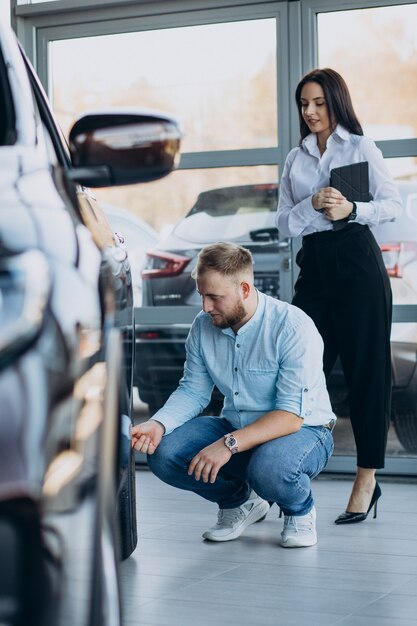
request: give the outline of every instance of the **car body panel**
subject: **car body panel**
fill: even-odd
[[[177,146],[180,134],[174,121],[146,116],[146,128],[163,129],[161,136],[155,135],[158,151],[146,135],[153,162],[150,168],[130,162],[124,165],[117,148],[118,138],[128,139],[132,123],[136,146],[145,161],[146,149],[140,134],[144,117],[141,113],[131,113],[128,120],[117,113],[118,127],[102,128],[115,139],[115,147],[101,169],[91,168],[76,151],[69,152],[41,86],[12,32],[0,23],[0,317],[0,555],[0,623],[16,626],[65,626],[74,624],[120,626],[118,557],[126,558],[136,546],[135,466],[130,441],[134,347],[134,319],[132,285],[128,252],[119,245],[93,193],[79,182],[99,178],[102,184],[113,185],[106,174],[117,164],[117,179],[142,180],[156,177],[161,152],[161,171],[167,173],[177,154],[172,149],[167,163],[164,156],[165,128],[170,127]],[[98,118],[93,115],[81,121],[87,133]],[[95,148],[93,132],[90,143],[91,150]]]

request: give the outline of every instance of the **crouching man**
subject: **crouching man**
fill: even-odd
[[[322,369],[323,344],[317,329],[309,317],[298,308],[265,295],[254,287],[253,260],[249,250],[230,243],[217,243],[206,247],[200,252],[193,276],[202,299],[202,310],[195,319],[186,342],[186,359],[183,376],[176,391],[152,418],[132,429],[132,447],[147,454],[149,467],[156,476],[172,486],[191,491],[208,500],[217,503],[219,508],[217,523],[202,534],[209,541],[228,541],[238,538],[247,526],[264,518],[269,510],[269,502],[276,502],[285,515],[280,544],[284,547],[305,547],[317,544],[316,513],[310,482],[325,466],[333,450],[332,426],[334,419]],[[221,417],[200,416],[209,402],[215,384],[225,397]]]

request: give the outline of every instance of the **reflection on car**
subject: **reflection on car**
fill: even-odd
[[[119,245],[127,250],[131,269],[134,301],[134,306],[139,307],[142,303],[142,273],[146,260],[146,252],[154,247],[158,240],[158,234],[155,229],[146,222],[131,212],[116,206],[105,203],[101,203],[112,230]]]
[[[14,626],[121,625],[118,559],[128,557],[136,547],[135,466],[130,444],[134,342],[133,293],[127,251],[117,245],[107,219],[87,186],[107,186],[154,180],[169,173],[176,164],[180,135],[176,122],[166,117],[137,112],[126,114],[111,111],[83,116],[72,126],[69,150],[54,119],[41,85],[11,30],[0,23],[0,458],[0,624]]]
[[[233,241],[250,249],[254,255],[255,284],[261,291],[281,299],[289,298],[282,287],[291,259],[289,241],[281,239],[274,224],[279,190],[276,184],[236,186],[206,191],[200,194],[191,210],[177,223],[171,234],[148,253],[148,260],[143,273],[143,304],[148,307],[167,307],[200,306],[200,302],[191,273],[195,265],[198,252],[204,245],[221,240]],[[149,404],[151,414],[155,412],[166,400],[177,385],[182,373],[185,354],[185,341],[193,316],[182,311],[180,316],[173,310],[171,317],[176,323],[168,323],[169,315],[161,316],[159,325],[156,312],[152,322],[136,325],[136,346],[141,355],[136,364],[135,381],[142,399]],[[417,183],[400,181],[398,184],[405,208],[404,215],[399,219],[374,229],[376,238],[380,245],[390,278],[394,297],[394,304],[417,304]],[[392,417],[399,440],[407,452],[417,453],[417,324],[394,323],[392,331],[392,365],[394,385]],[[348,414],[348,396],[342,369],[338,361],[329,381],[329,390],[335,411],[342,416]],[[207,412],[220,411],[222,402],[216,389]]]

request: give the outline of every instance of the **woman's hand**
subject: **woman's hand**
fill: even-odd
[[[329,220],[334,221],[346,218],[353,211],[353,204],[344,197],[339,190],[331,187],[327,187],[319,190],[312,198],[312,203],[315,210],[323,212],[324,214]]]

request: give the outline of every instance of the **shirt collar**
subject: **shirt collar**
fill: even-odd
[[[350,134],[348,130],[339,124],[338,124],[332,134],[333,139],[340,142],[340,141],[344,141],[348,140]]]
[[[310,154],[315,154],[318,152],[317,139],[315,133],[309,133],[303,140],[301,145],[306,152]],[[340,143],[347,140],[349,137],[349,131],[339,124],[338,124],[333,132],[330,137],[333,140],[337,143]]]
[[[256,310],[253,316],[240,328],[236,334],[234,332],[231,328],[222,329],[222,333],[235,337],[240,336],[251,330],[255,329],[262,321],[263,316],[266,304],[266,296],[262,293],[257,290],[258,301]]]

